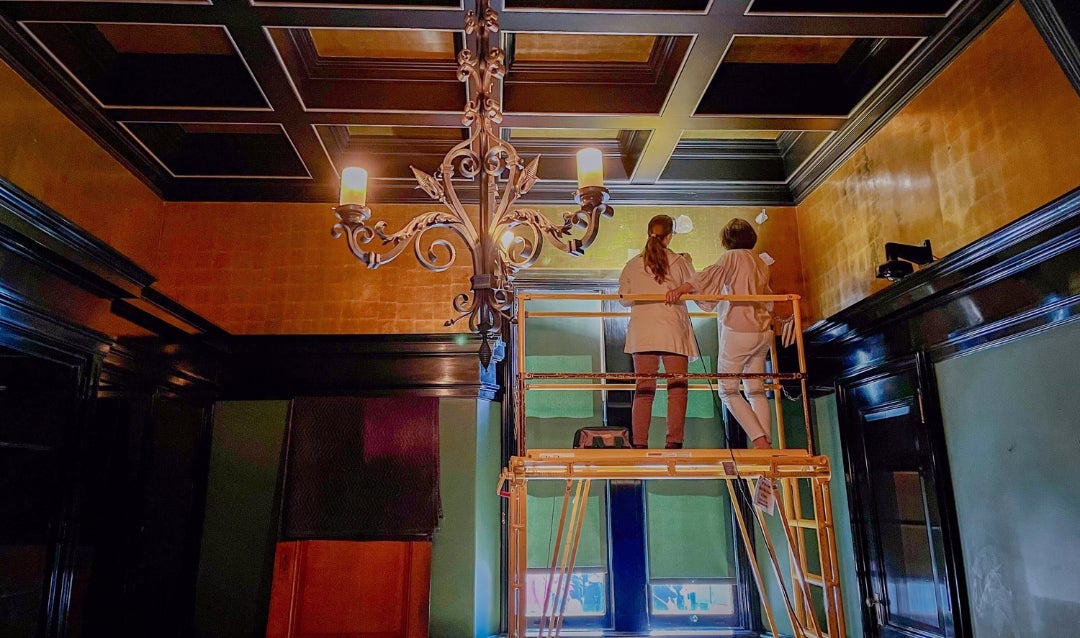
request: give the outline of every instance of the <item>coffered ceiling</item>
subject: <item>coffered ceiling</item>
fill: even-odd
[[[588,144],[604,150],[608,184],[615,202],[779,205],[797,202],[956,54],[1006,2],[969,0],[494,0],[509,68],[500,90],[505,115],[502,132],[526,159],[540,154],[540,180],[528,197],[531,202],[567,202],[574,183],[573,152]],[[409,165],[433,172],[446,151],[465,134],[460,120],[467,87],[456,78],[456,53],[465,45],[464,14],[474,0],[363,1],[133,0],[124,3],[0,1],[0,47],[6,61],[169,201],[333,201],[342,167],[363,164],[372,175],[371,199],[378,202],[427,201],[415,187]]]

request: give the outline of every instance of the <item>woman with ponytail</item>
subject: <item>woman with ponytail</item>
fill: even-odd
[[[620,301],[625,306],[631,307],[631,316],[624,351],[633,355],[635,374],[656,374],[662,361],[665,373],[686,374],[689,360],[698,358],[696,341],[685,303],[669,304],[660,299],[654,301]],[[668,215],[658,215],[649,220],[647,241],[641,253],[626,264],[620,277],[619,295],[636,295],[640,294],[663,295],[691,279],[694,273],[688,256],[674,253],[668,247],[674,233],[674,220]],[[632,410],[633,448],[647,448],[652,409],[657,383],[655,378],[637,379]],[[673,449],[682,448],[687,398],[687,378],[667,379],[668,394],[666,448]]]

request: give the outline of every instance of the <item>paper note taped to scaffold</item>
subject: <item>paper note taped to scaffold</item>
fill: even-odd
[[[770,515],[774,515],[776,506],[776,496],[775,485],[773,481],[766,477],[760,477],[757,482],[754,497],[754,505],[760,510]]]

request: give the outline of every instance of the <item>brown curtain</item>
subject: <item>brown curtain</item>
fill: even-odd
[[[282,538],[286,540],[306,539],[381,540],[429,540],[434,533],[440,514],[438,452],[438,399],[429,397],[406,396],[381,398],[330,397],[294,399],[288,431],[282,514]]]

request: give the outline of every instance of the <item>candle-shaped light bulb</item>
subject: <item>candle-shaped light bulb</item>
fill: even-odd
[[[595,148],[585,148],[577,153],[578,187],[581,188],[592,186],[603,187],[603,157],[601,151]]]
[[[349,167],[342,171],[340,187],[340,205],[344,205],[353,204],[361,206],[366,206],[367,187],[368,175],[365,169],[357,167]]]

